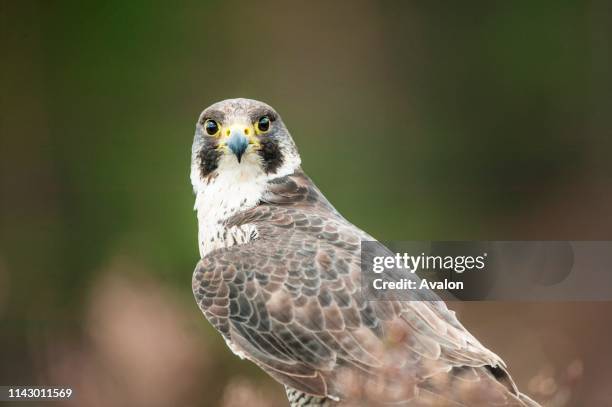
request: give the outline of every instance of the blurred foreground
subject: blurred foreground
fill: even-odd
[[[161,406],[174,405],[197,406],[209,405],[232,406],[283,406],[286,402],[283,387],[260,373],[250,362],[240,360],[232,354],[218,335],[213,332],[192,302],[165,287],[163,282],[152,278],[149,270],[128,258],[118,257],[103,269],[89,291],[85,307],[79,313],[83,320],[42,321],[34,317],[27,322],[27,337],[18,337],[5,330],[2,337],[4,349],[10,344],[15,349],[29,348],[28,360],[22,359],[24,353],[3,354],[2,382],[14,384],[29,383],[71,385],[77,396],[65,404],[77,406]],[[485,344],[504,358],[519,387],[547,406],[567,406],[576,405],[605,406],[610,400],[608,381],[612,374],[612,368],[609,363],[612,353],[608,345],[612,332],[610,317],[612,305],[603,303],[463,303],[450,304],[467,327]],[[355,393],[361,401],[371,396],[365,387]],[[33,365],[35,370],[24,370]]]

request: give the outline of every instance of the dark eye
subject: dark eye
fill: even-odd
[[[263,133],[267,132],[269,130],[270,126],[270,120],[268,116],[261,116],[263,117],[259,118],[256,124],[257,130]]]
[[[207,134],[212,136],[217,134],[219,131],[219,126],[217,122],[211,119],[207,119],[204,124],[205,129]]]

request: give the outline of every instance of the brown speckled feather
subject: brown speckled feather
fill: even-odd
[[[266,193],[258,206],[229,218],[227,227],[253,224],[258,232],[257,238],[247,243],[213,251],[200,260],[194,273],[193,289],[197,302],[209,321],[218,329],[233,349],[258,365],[279,381],[291,388],[317,397],[345,400],[363,396],[363,391],[371,391],[372,383],[385,390],[376,395],[378,401],[413,401],[414,405],[474,405],[470,394],[486,395],[487,405],[524,405],[498,357],[483,346],[462,326],[442,301],[366,301],[360,294],[360,241],[373,239],[340,216],[309,179],[300,172],[270,182]]]

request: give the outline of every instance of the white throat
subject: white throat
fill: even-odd
[[[300,165],[300,157],[294,148],[284,155],[284,164],[273,174],[266,174],[263,169],[262,160],[259,155],[248,151],[243,155],[241,164],[232,153],[220,156],[216,171],[208,178],[202,179],[200,165],[197,155],[198,144],[194,142],[191,172],[191,179],[196,196],[194,208],[197,212],[198,224],[198,244],[201,258],[216,249],[246,243],[258,236],[257,228],[251,224],[227,227],[227,220],[233,216],[256,206],[260,201],[265,192],[269,180],[292,174]]]
[[[235,214],[249,209],[257,205],[265,190],[267,182],[267,175],[262,171],[258,156],[252,155],[246,155],[240,164],[233,155],[225,155],[220,158],[217,173],[208,181],[201,179],[197,164],[192,165],[192,180],[196,194],[195,207],[197,214],[199,231],[198,238],[200,254],[202,258],[211,251],[220,248],[245,243],[257,236],[256,228],[252,225],[235,226],[230,228],[226,227],[226,221]]]

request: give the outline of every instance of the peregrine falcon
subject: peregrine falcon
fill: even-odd
[[[197,304],[207,319],[221,334],[234,353],[253,362],[284,386],[291,406],[357,405],[389,404],[412,406],[538,406],[535,402],[518,391],[501,358],[485,347],[467,331],[443,301],[368,301],[360,295],[360,242],[376,240],[341,216],[301,168],[301,160],[294,142],[279,114],[267,104],[250,99],[229,99],[214,104],[203,111],[198,119],[192,149],[191,174],[199,229],[198,242],[201,258],[193,274],[192,287]]]

